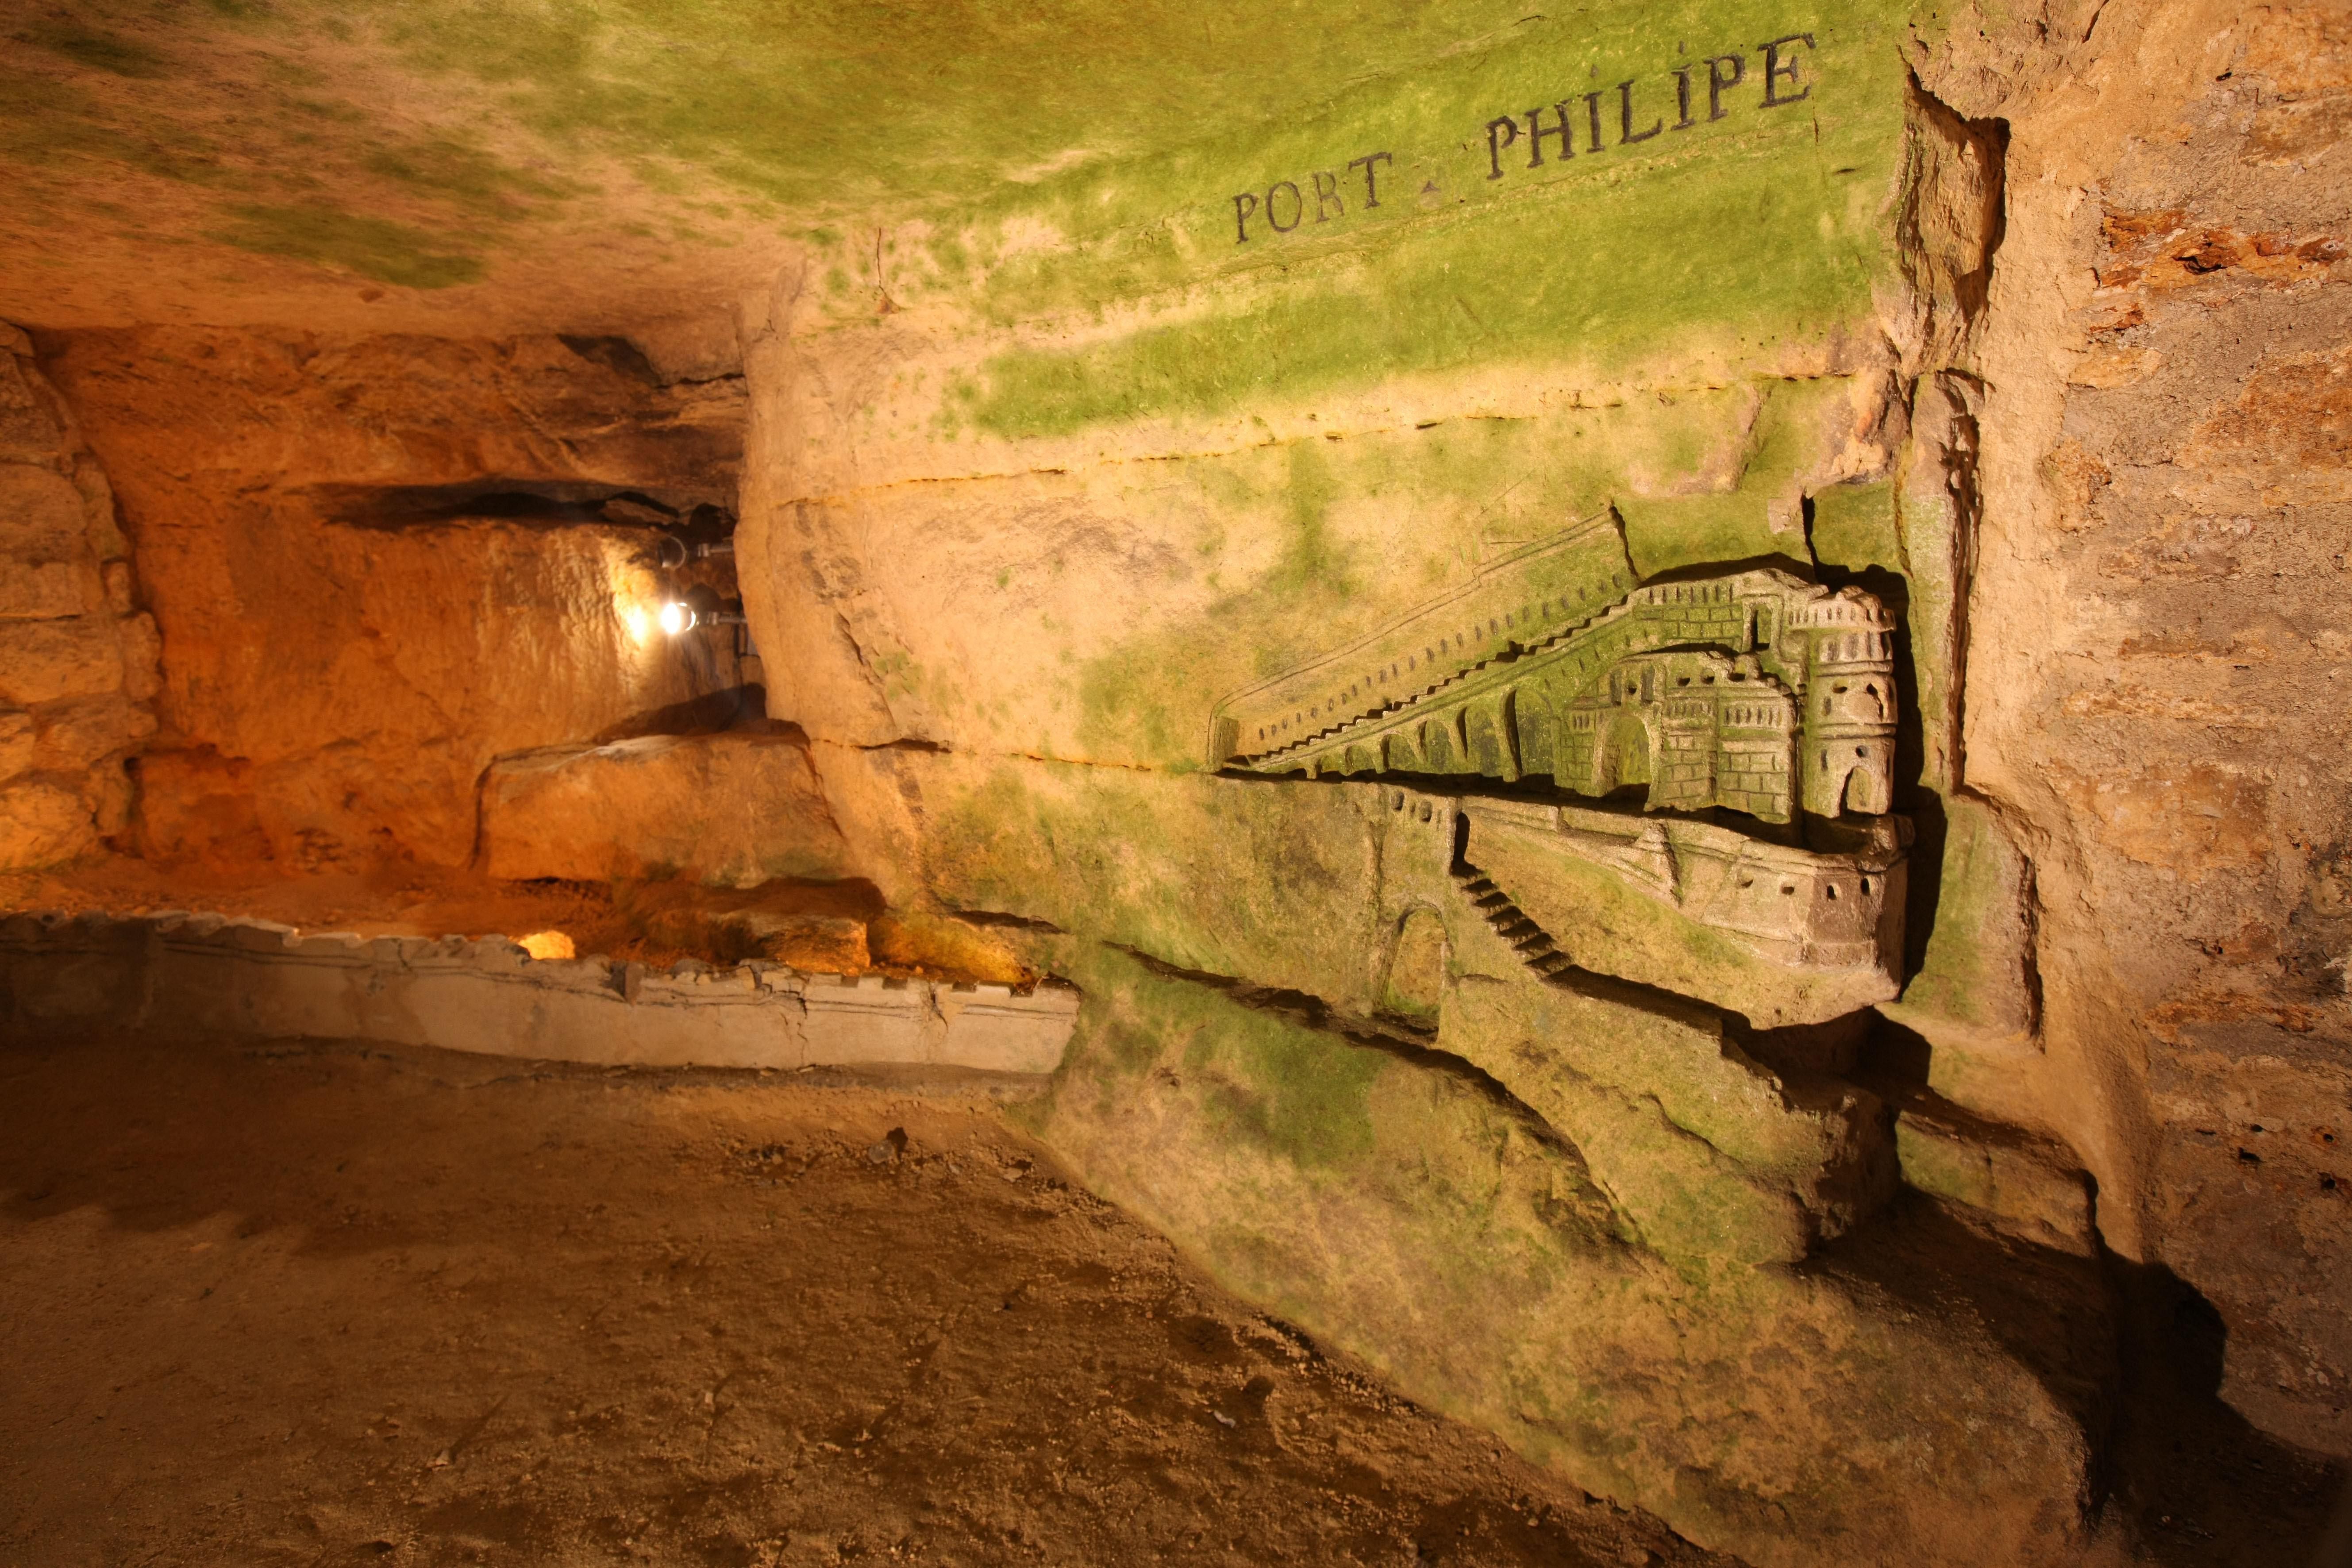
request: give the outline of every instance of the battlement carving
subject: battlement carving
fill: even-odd
[[[1594,797],[1641,785],[1648,809],[1721,806],[1778,823],[1796,814],[1879,816],[1891,810],[1895,719],[1893,619],[1876,598],[1853,588],[1832,592],[1772,568],[1636,588],[1614,524],[1604,520],[1505,561],[1454,595],[1414,612],[1379,634],[1220,702],[1212,720],[1212,765],[1264,774],[1477,774],[1507,783],[1545,777],[1565,792]]]

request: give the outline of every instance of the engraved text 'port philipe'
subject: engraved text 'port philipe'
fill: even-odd
[[[1546,165],[1589,158],[1725,120],[1741,107],[1767,110],[1806,101],[1813,91],[1805,66],[1815,40],[1811,33],[1795,33],[1762,42],[1752,51],[1734,50],[1708,55],[1665,71],[1564,97],[1549,106],[1495,116],[1483,126],[1480,140],[1463,144],[1481,157],[1478,176],[1492,182]],[[1393,153],[1381,150],[1231,196],[1236,246],[1347,217],[1379,209],[1395,167]],[[1433,175],[1420,189],[1424,199],[1439,189]]]

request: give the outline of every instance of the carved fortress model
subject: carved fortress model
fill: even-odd
[[[1212,715],[1211,765],[1261,773],[1473,775],[1513,783],[1547,776],[1561,790],[1593,797],[1640,785],[1649,809],[1724,807],[1780,824],[1804,813],[1881,815],[1891,809],[1895,715],[1893,621],[1876,599],[1853,588],[1833,593],[1773,568],[1637,587],[1614,518],[1604,515],[1488,567],[1463,589],[1352,645],[1223,700]]]

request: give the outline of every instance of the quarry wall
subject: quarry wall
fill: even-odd
[[[121,511],[167,653],[155,705],[161,726],[138,762],[137,845],[162,863],[351,871],[394,860],[463,867],[477,850],[478,781],[494,755],[598,738],[740,684],[730,647],[663,638],[648,550],[655,527],[731,504],[741,428],[740,382],[728,375],[671,379],[631,345],[606,339],[465,340],[180,329],[74,332],[50,339],[44,360],[103,458],[125,474]]]
[[[1969,776],[2032,848],[2046,1056],[2030,1082],[1981,1092],[2064,1129],[2100,1175],[2102,1226],[2119,1251],[2164,1263],[2210,1298],[2228,1329],[2221,1391],[2262,1426],[2336,1454],[2352,1445],[2352,1321],[2346,1318],[2345,1122],[2351,1109],[2340,855],[2352,795],[2340,744],[2347,669],[2346,432],[2339,378],[2351,324],[2345,285],[2352,199],[2339,128],[2352,97],[2352,26],[2336,7],[2104,13],[2079,65],[1996,88],[1997,58],[1955,64],[1934,79],[1957,105],[2010,119],[2010,204],[1984,345],[1983,514],[1966,742]]]
[[[1363,1237],[1370,1172],[1412,1169],[1386,1215],[1496,1215],[1498,1144],[1480,1144],[1477,1205],[1455,1211],[1382,1098],[1466,1063],[1572,1152],[1626,1246],[1714,1281],[1673,1297],[1682,1333],[1790,1287],[1780,1273],[1885,1205],[1889,1167],[1929,1189],[2028,1143],[2049,1212],[2097,1213],[2080,1289],[2105,1310],[2152,1290],[2179,1322],[2218,1318],[2223,1394],[2264,1430],[2336,1453],[2346,1446],[2342,1171],[2347,1018],[2331,866],[2347,787],[2330,733],[2345,657],[2333,383],[2345,279],[2341,27],[2315,10],[2116,5],[1916,17],[1873,6],[1610,13],[1349,89],[1268,131],[1046,179],[983,205],[820,248],[746,308],[745,589],[782,714],[805,725],[835,816],[895,898],[1039,922],[1040,960],[1093,985],[1045,1135],[1227,1279],[1382,1363],[1404,1387],[1599,1474],[1707,1541],[1776,1562],[1764,1497],[1937,1560],[2023,1561],[2029,1547],[1946,1530],[1933,1483],[1900,1519],[1849,1520],[1832,1499],[1876,1488],[1791,1421],[1707,1454],[1650,1447],[1591,1380],[1513,1358],[1535,1340],[1349,1291],[1347,1269],[1298,1230]],[[1900,954],[1870,1012],[1795,1004],[1822,966],[1726,949],[1737,983],[1629,956],[1689,854],[1664,844],[1594,848],[1581,903],[1541,919],[1481,860],[1480,820],[1435,798],[1460,833],[1402,870],[1397,825],[1335,778],[1396,771],[1395,752],[1347,747],[1435,687],[1347,704],[1425,655],[1455,681],[1572,633],[1573,616],[1519,634],[1507,614],[1405,647],[1547,541],[1602,518],[1634,583],[1699,583],[1769,566],[1864,595],[1900,625],[1889,789],[1906,830]],[[2011,1424],[1941,1495],[2023,1486],[2062,1516],[2096,1495],[2086,1456],[2112,1436],[2098,1395],[2044,1378],[2051,1424]],[[1351,658],[1365,666],[1284,715],[1324,750],[1286,776],[1221,781],[1220,704]],[[1442,763],[1421,728],[1405,773],[1473,795],[1525,793],[1530,727],[1460,703]],[[1926,1425],[1853,1415],[1924,1472],[1953,1459]],[[1864,1408],[1892,1385],[1842,1349],[1807,1363]],[[1844,847],[1815,832],[1787,844],[1827,886]],[[1706,1384],[1693,1363],[1611,1341],[1667,1382]],[[1565,580],[1528,578],[1511,601],[1559,617]],[[1509,1254],[1421,1239],[1474,1274]],[[1916,1356],[1971,1355],[1958,1318]],[[1565,1244],[1548,1267],[1576,1276],[1601,1254]]]

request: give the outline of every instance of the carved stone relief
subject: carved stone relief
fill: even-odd
[[[1714,823],[1626,815],[1569,804],[1443,795],[1392,785],[1377,785],[1378,813],[1393,826],[1381,842],[1379,884],[1391,942],[1374,987],[1385,1011],[1412,1023],[1433,1012],[1426,982],[1426,915],[1436,910],[1457,953],[1473,929],[1497,939],[1517,958],[1512,972],[1545,983],[1580,970],[1633,982],[1733,1011],[1759,1027],[1818,1023],[1894,999],[1899,988],[1909,824],[1898,817],[1859,819],[1829,834],[1836,847],[1817,849],[1768,841]]]
[[[1462,864],[1479,875],[1473,904],[1508,910],[1511,940],[1537,963],[1573,964],[1708,998],[1761,1022],[1818,1017],[1893,998],[1899,975],[1906,823],[1891,817],[1896,714],[1894,619],[1875,597],[1853,588],[1834,592],[1770,567],[1639,586],[1614,518],[1604,515],[1496,563],[1459,590],[1352,644],[1219,702],[1211,719],[1211,763],[1226,772],[1274,776],[1412,778],[1421,788],[1391,790],[1401,808],[1462,823]],[[1808,848],[1732,825],[1726,813],[1780,826],[1809,817]],[[1548,788],[1565,795],[1639,803],[1642,815],[1534,798]],[[1459,780],[1459,798],[1423,794],[1447,777]]]
[[[1795,816],[1879,815],[1890,810],[1895,719],[1893,619],[1874,597],[1853,588],[1833,593],[1772,568],[1632,589],[1603,606],[1599,594],[1632,581],[1614,527],[1584,527],[1546,547],[1543,565],[1580,556],[1586,570],[1570,591],[1512,593],[1539,559],[1524,555],[1493,568],[1461,595],[1415,612],[1389,630],[1222,703],[1213,722],[1213,763],[1255,773],[1469,774],[1512,783],[1546,777],[1562,791],[1595,797],[1642,785],[1648,807],[1695,810],[1720,806],[1780,824]]]
[[[1572,927],[1577,908],[1560,901],[1562,862],[1570,859],[1611,872],[1622,883],[1762,959],[1785,965],[1821,969],[1893,965],[1899,961],[1903,845],[1892,821],[1843,852],[1822,852],[1760,841],[1714,825],[1682,821],[1638,820],[1570,805],[1474,800],[1462,803],[1470,825],[1466,854],[1526,910],[1552,929]]]

